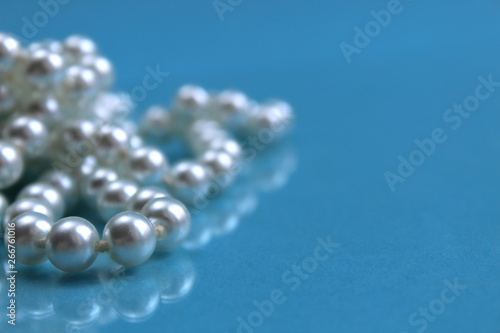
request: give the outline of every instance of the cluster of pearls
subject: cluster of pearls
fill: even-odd
[[[187,238],[192,220],[187,207],[196,195],[205,195],[210,181],[220,177],[233,177],[243,157],[243,148],[236,138],[243,135],[254,135],[265,128],[281,135],[293,117],[290,105],[281,101],[273,101],[262,104],[249,100],[245,94],[233,90],[211,93],[198,86],[186,85],[179,89],[170,107],[154,106],[147,110],[139,126],[119,116],[131,112],[130,98],[126,95],[109,92],[113,82],[113,65],[100,55],[94,42],[82,36],[72,36],[63,41],[45,41],[24,47],[13,37],[0,33],[0,128],[2,135],[0,142],[0,189],[8,188],[35,174],[41,174],[36,180],[22,188],[11,205],[0,193],[0,215],[7,245],[14,234],[18,262],[37,265],[47,259],[56,267],[67,272],[76,272],[86,269],[94,262],[99,252],[107,252],[116,263],[126,266],[138,265],[147,260],[155,250],[171,249]],[[145,143],[154,139],[168,139],[174,136],[182,137],[194,157],[171,164],[161,149]],[[101,239],[96,227],[85,218],[65,215],[80,200],[93,207],[106,222]]]

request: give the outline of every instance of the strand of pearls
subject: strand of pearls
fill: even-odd
[[[15,234],[16,259],[23,264],[39,264],[47,259],[59,269],[68,272],[82,271],[94,262],[99,252],[106,252],[119,265],[132,266],[145,262],[155,250],[168,250],[180,244],[189,234],[191,219],[186,204],[192,202],[194,196],[206,193],[210,181],[220,177],[232,177],[243,158],[242,148],[236,137],[255,134],[266,128],[280,134],[288,127],[293,116],[290,106],[283,101],[271,101],[262,105],[250,100],[242,92],[230,90],[211,93],[196,85],[185,85],[179,89],[170,107],[154,106],[147,110],[138,126],[122,116],[132,111],[129,95],[110,92],[113,84],[114,71],[111,62],[99,54],[94,41],[81,36],[71,36],[62,42],[49,40],[23,47],[14,37],[0,33],[0,183],[0,191],[36,175],[36,180],[24,186],[10,205],[0,193],[0,212],[6,247],[12,243]],[[162,150],[146,143],[155,139],[167,140],[175,136],[183,138],[194,157],[171,165]],[[67,210],[82,201],[97,211],[106,223],[101,238],[94,224],[83,218],[74,216],[65,217]]]

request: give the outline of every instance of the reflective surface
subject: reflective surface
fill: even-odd
[[[402,10],[347,62],[339,46],[343,42],[355,45],[355,27],[363,28],[374,19],[372,13],[387,9],[388,1],[244,1],[224,13],[222,22],[211,1],[165,2],[161,4],[108,1],[100,5],[73,1],[59,7],[59,12],[27,39],[62,38],[75,31],[93,36],[104,54],[114,61],[119,89],[130,92],[154,71],[168,72],[147,81],[158,86],[137,102],[140,111],[153,104],[164,104],[181,84],[192,82],[214,89],[239,88],[258,100],[275,97],[289,101],[296,111],[295,130],[279,145],[266,146],[234,186],[193,217],[193,230],[183,247],[169,254],[155,255],[143,265],[123,271],[100,255],[97,265],[82,275],[66,276],[47,264],[33,268],[20,267],[18,275],[18,324],[14,330],[1,315],[0,330],[10,332],[239,332],[405,332],[498,332],[500,328],[499,277],[500,231],[500,154],[500,87],[481,83],[480,77],[500,82],[500,5],[494,1],[401,1]],[[24,15],[30,21],[41,8],[36,3],[24,4],[0,3],[1,28],[22,35]],[[475,111],[454,111],[454,104],[473,103],[478,84],[483,97]],[[0,309],[6,309],[6,279],[1,278]],[[396,191],[392,192],[386,171],[402,178],[390,178]]]

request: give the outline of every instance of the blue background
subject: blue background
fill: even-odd
[[[403,10],[348,63],[339,46],[342,41],[353,45],[354,29],[374,20],[369,11],[386,9],[387,1],[288,0],[284,1],[244,0],[220,20],[211,0],[183,1],[83,1],[71,0],[30,39],[63,38],[75,32],[91,36],[116,66],[118,90],[128,91],[142,82],[147,66],[157,66],[171,75],[138,106],[137,114],[153,103],[168,104],[177,86],[191,81],[211,89],[238,88],[259,101],[275,96],[288,100],[296,111],[296,125],[292,134],[274,147],[268,147],[232,190],[199,216],[198,227],[207,244],[195,249],[179,249],[168,255],[157,255],[140,267],[111,275],[118,268],[105,261],[80,276],[66,276],[47,264],[35,268],[21,267],[18,274],[18,326],[13,330],[2,317],[0,327],[8,332],[237,332],[238,316],[247,321],[257,309],[253,303],[268,300],[274,288],[282,290],[286,298],[253,332],[500,332],[500,133],[500,89],[492,93],[455,131],[442,117],[446,110],[474,93],[480,75],[500,82],[500,3],[496,1],[457,1],[401,0]],[[435,128],[442,128],[448,136],[404,183],[398,183],[392,193],[383,175],[387,171],[397,173],[399,154],[406,158],[417,148],[414,141],[428,139]],[[282,277],[295,264],[300,264],[314,253],[318,239],[330,237],[339,247],[292,291]],[[0,6],[0,29],[23,36],[23,16],[30,20],[42,8],[34,1],[1,1]],[[431,320],[412,325],[409,319],[420,307],[439,306],[442,290],[455,280],[467,288]],[[2,278],[0,301],[5,305],[6,284]]]

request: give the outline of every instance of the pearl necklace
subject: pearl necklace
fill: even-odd
[[[37,180],[25,186],[10,205],[0,193],[0,219],[9,256],[24,264],[33,265],[47,260],[64,272],[79,272],[89,267],[95,260],[99,252],[106,252],[116,263],[126,266],[135,266],[147,260],[155,250],[168,250],[180,244],[189,234],[191,219],[187,206],[196,209],[200,198],[207,199],[212,181],[229,185],[248,157],[237,138],[261,136],[269,142],[285,133],[293,117],[291,107],[285,102],[276,100],[258,104],[239,91],[230,90],[210,93],[196,85],[185,85],[179,89],[170,108],[155,106],[148,109],[138,125],[122,116],[130,113],[133,108],[129,95],[112,92],[114,72],[112,63],[99,54],[94,41],[81,36],[71,36],[63,41],[44,41],[24,47],[12,36],[0,32],[0,128],[2,136],[0,143],[0,191],[22,182],[23,174],[37,174]],[[161,142],[177,136],[186,142],[194,158],[170,164],[166,156],[159,148],[146,144],[146,139]],[[82,201],[95,209],[106,223],[101,239],[95,226],[85,219],[76,216],[64,217],[65,211]]]

